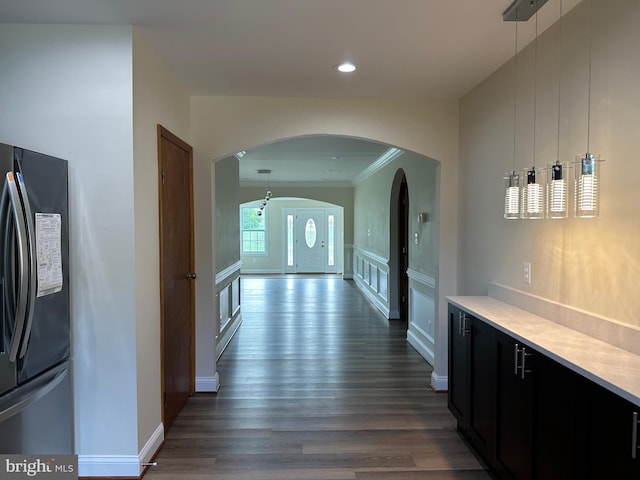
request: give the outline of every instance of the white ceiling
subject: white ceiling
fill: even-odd
[[[192,95],[210,95],[344,97],[400,97],[459,98],[489,75],[512,56],[514,51],[514,22],[502,22],[502,15],[512,0],[0,0],[0,20],[6,23],[129,24],[138,26],[145,39]],[[377,159],[379,146],[356,140],[317,137],[292,140],[290,145],[277,144],[253,149],[241,163],[241,177],[256,180],[255,171],[258,159],[274,171],[273,177],[286,173],[293,179],[294,165],[286,163],[286,159],[295,159],[306,180],[342,181]],[[539,13],[538,34],[559,18],[559,0],[549,0]],[[534,22],[519,23],[519,43],[522,47],[535,36]],[[349,59],[359,67],[353,74],[339,74],[332,66]],[[322,170],[311,172],[308,166],[322,158]],[[564,0],[565,13],[580,0]],[[344,157],[344,161],[331,163],[326,156]]]

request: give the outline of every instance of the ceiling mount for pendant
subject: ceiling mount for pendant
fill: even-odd
[[[503,21],[517,21],[519,22],[526,21],[538,11],[548,0],[539,0],[535,1],[529,0],[515,0],[507,9],[503,14]]]

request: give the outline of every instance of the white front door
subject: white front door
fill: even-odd
[[[285,211],[286,264],[285,271],[293,273],[333,273],[337,271],[336,251],[337,229],[337,213],[335,209],[312,208],[300,208]]]
[[[326,228],[325,221],[324,209],[296,209],[295,242],[296,271],[300,273],[325,273],[326,244],[325,233]]]

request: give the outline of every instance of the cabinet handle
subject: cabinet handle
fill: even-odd
[[[463,312],[459,312],[459,314],[458,331],[459,335],[464,337],[468,331],[466,321],[467,323],[468,316],[467,314]]]
[[[526,370],[526,358],[535,355],[531,353],[526,353],[526,347],[523,347],[521,351],[522,355],[521,375],[521,379],[524,380],[525,378],[525,373],[531,373],[534,371],[532,370]]]
[[[467,321],[469,320],[469,315],[465,313],[461,313],[461,333],[463,337],[468,333],[470,333],[470,330],[467,325]]]
[[[638,425],[640,421],[638,412],[633,412],[632,435],[632,459],[636,459],[637,457],[638,444],[637,443]]]
[[[518,356],[520,352],[518,343],[516,343],[514,347],[514,375],[518,375],[519,363],[519,361]]]

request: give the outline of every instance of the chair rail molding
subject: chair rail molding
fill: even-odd
[[[215,282],[216,286],[221,284],[228,278],[241,269],[242,265],[242,261],[240,260],[227,267],[215,275]]]
[[[427,287],[434,289],[436,288],[436,281],[434,277],[422,273],[410,268],[408,268],[406,273],[409,278]]]

